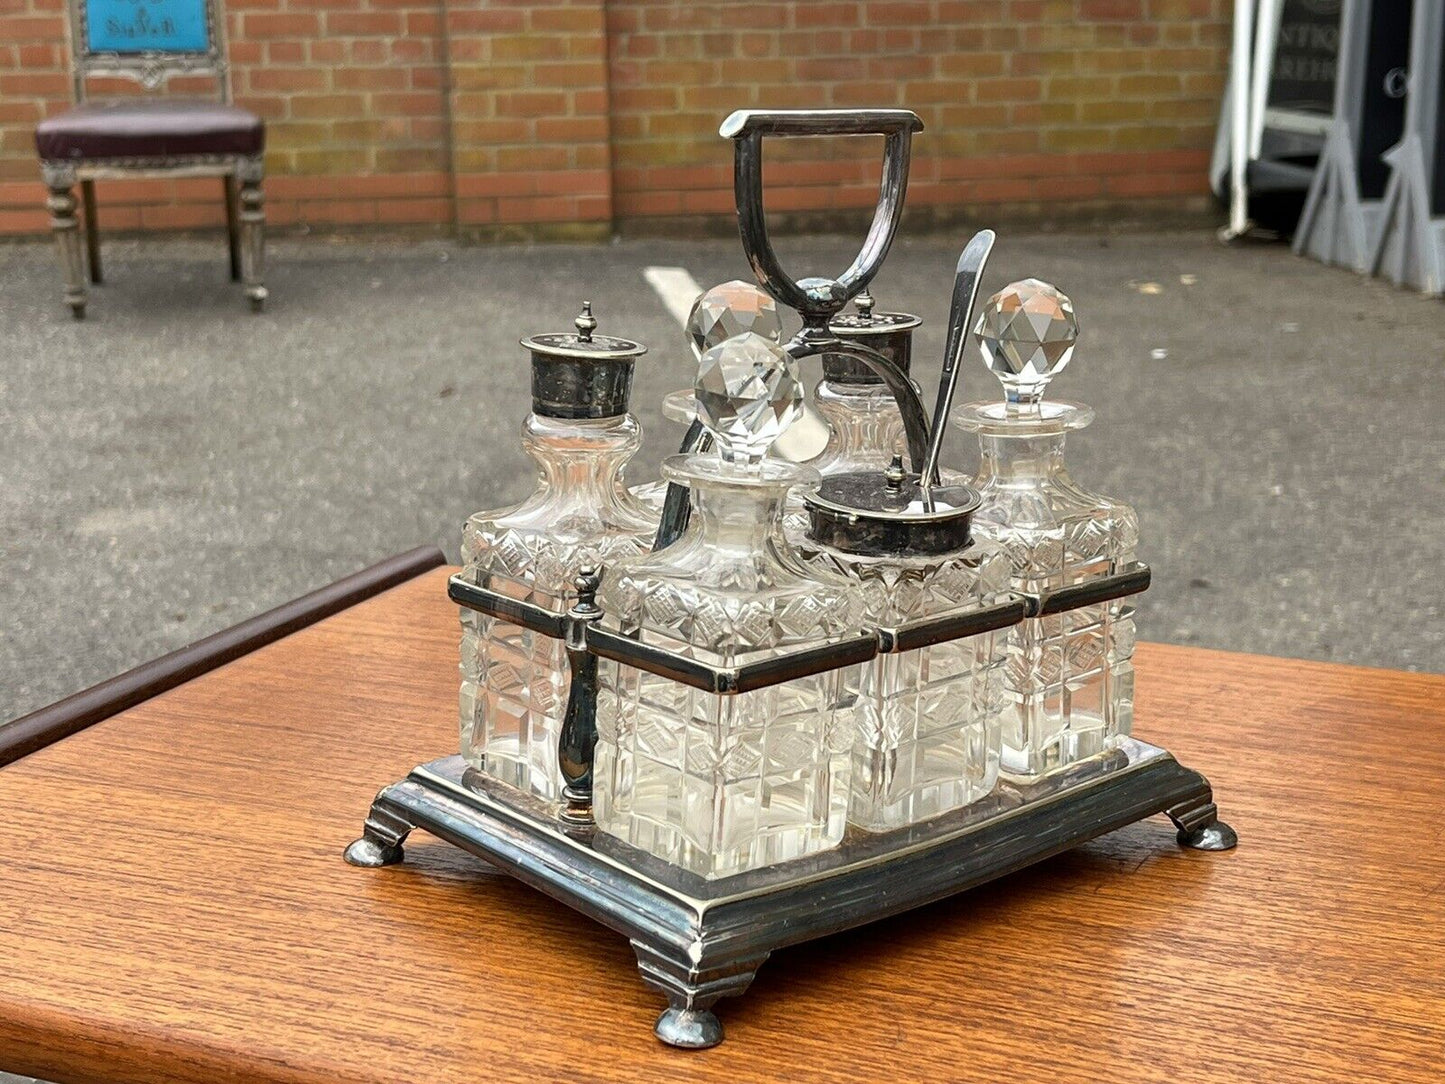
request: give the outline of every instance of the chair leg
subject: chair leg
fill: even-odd
[[[87,299],[87,292],[81,242],[76,214],[76,201],[73,191],[73,182],[56,181],[50,183],[47,206],[65,281],[65,300],[76,319],[84,319]]]
[[[240,236],[242,281],[253,312],[261,312],[268,294],[263,282],[264,272],[264,198],[259,175],[242,175],[240,187]]]
[[[241,282],[240,232],[238,214],[238,199],[235,177],[225,175],[222,179],[226,208],[231,282]]]
[[[100,253],[96,194],[94,180],[85,180],[81,184],[84,208],[84,223],[91,284],[101,285],[103,281],[102,267]]]

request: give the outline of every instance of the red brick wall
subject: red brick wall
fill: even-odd
[[[42,209],[43,190],[38,185],[32,133],[36,122],[69,94],[69,83],[64,73],[66,32],[62,6],[47,0],[0,0],[0,233],[25,233],[41,231],[49,220]]]
[[[1203,206],[1205,167],[1226,64],[1231,0],[819,0],[784,2],[655,0],[230,0],[227,10],[235,98],[268,119],[268,216],[276,224],[422,226],[487,235],[601,235],[622,224],[731,213],[731,148],[715,132],[732,108],[897,105],[917,110],[927,127],[916,139],[909,203],[916,213],[963,214],[982,208],[1046,214],[1050,206],[1145,209]],[[65,0],[0,0],[0,235],[45,230],[32,137],[35,122],[70,103]],[[810,140],[769,143],[769,210],[850,214],[873,203],[877,156]],[[219,225],[221,209],[214,182],[126,181],[100,184],[103,223],[109,230]]]
[[[652,0],[609,1],[615,203],[621,217],[725,212],[732,207],[730,151],[716,135],[719,118],[738,106],[810,108],[874,105],[910,107],[922,117],[926,130],[916,138],[907,205],[963,210],[991,203],[1032,211],[1062,201],[1116,205],[1146,198],[1197,200],[1205,191],[1205,171],[1227,60],[1229,0],[890,0],[796,3],[659,3]],[[768,142],[769,210],[869,208],[876,199],[877,162],[860,155],[858,147],[801,140]]]
[[[465,231],[504,237],[514,228],[543,226],[549,234],[605,234],[611,230],[612,209],[604,0],[555,0],[551,2],[507,2],[503,0],[447,0],[452,82],[458,225]]]

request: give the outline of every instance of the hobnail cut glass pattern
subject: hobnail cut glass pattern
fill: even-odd
[[[756,464],[802,412],[803,392],[796,361],[776,342],[747,331],[707,350],[700,358],[694,391],[699,419],[713,435],[723,460]]]
[[[1071,300],[1051,285],[1032,278],[1010,284],[987,300],[975,324],[975,332],[983,359],[1004,386],[1009,402],[1037,404],[1050,380],[1067,366],[1073,354],[1078,334],[1078,323]]]
[[[594,812],[599,830],[708,879],[739,873],[830,848],[841,839],[847,815],[851,738],[846,698],[859,679],[845,668],[733,696],[720,696],[604,659],[599,668],[598,740],[594,764]],[[670,459],[664,472],[688,481],[694,488],[694,513],[682,538],[663,551],[622,560],[608,569],[599,596],[608,628],[720,666],[741,663],[781,649],[827,643],[860,629],[860,600],[847,583],[806,571],[781,540],[779,513],[788,483],[803,471],[769,461],[753,484],[728,482],[719,460],[691,456],[683,469]]]
[[[761,336],[774,343],[782,343],[782,326],[775,300],[757,286],[738,279],[712,287],[698,298],[691,309],[685,328],[695,357],[699,359],[710,349],[733,337],[750,332]]]
[[[538,488],[524,501],[508,510],[474,514],[465,525],[462,552],[464,574],[478,584],[560,613],[573,605],[575,576],[586,566],[606,565],[649,548],[657,520],[627,493],[621,468],[641,445],[641,429],[632,416],[596,422],[554,420],[531,415],[523,429],[523,447],[539,466]],[[506,783],[551,801],[560,797],[557,745],[568,695],[569,669],[563,641],[463,608],[461,646],[460,751],[469,764]]]
[[[1006,701],[1002,717],[1002,772],[1016,777],[1035,777],[1105,751],[1133,729],[1133,691],[1134,609],[1125,599],[1024,621],[1008,631],[1004,674]],[[1069,478],[1063,460],[1064,433],[1030,434],[1015,436],[981,434],[982,466],[975,483],[983,499],[973,525],[975,536],[997,542],[1009,557],[1014,588],[1034,593],[1110,574],[1134,563],[1138,536],[1137,516],[1127,504],[1083,490]]]
[[[913,825],[967,805],[991,793],[997,778],[1000,760],[1000,717],[1003,707],[1004,633],[988,633],[901,653],[880,655],[854,672],[860,681],[854,692],[854,731],[849,822],[873,832]],[[866,557],[817,546],[804,550],[809,563],[838,573],[858,585],[863,597],[866,624],[890,626],[989,603],[1009,587],[1009,564],[1000,546],[978,541],[961,554],[932,558]]]
[[[651,481],[635,485],[630,487],[630,492],[635,501],[642,505],[653,518],[657,520],[661,516],[667,495],[668,483],[660,479],[656,479]]]

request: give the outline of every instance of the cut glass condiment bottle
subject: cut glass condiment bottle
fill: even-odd
[[[822,355],[823,377],[815,387],[814,402],[831,429],[824,452],[809,463],[824,476],[865,470],[884,471],[895,456],[906,452],[903,420],[892,394],[877,374],[856,356],[844,353],[826,353]],[[922,320],[908,313],[874,312],[874,300],[866,291],[855,299],[856,312],[839,314],[830,323],[830,330],[846,343],[858,343],[880,352],[907,375],[911,362],[912,335]]]
[[[884,472],[895,457],[906,454],[905,426],[895,398],[880,376],[856,355],[843,352],[829,352],[822,355],[823,376],[814,389],[813,403],[828,428],[827,443],[819,455],[806,461],[824,477],[865,471]],[[913,333],[921,324],[920,318],[904,312],[875,312],[873,296],[864,291],[854,301],[857,311],[834,316],[828,327],[845,345],[856,344],[879,352],[907,376],[911,367]],[[801,544],[809,519],[800,496],[789,502],[786,524],[789,537]],[[967,480],[956,472],[944,467],[941,472],[944,483],[957,484]]]
[[[629,666],[605,660],[600,664],[593,802],[598,830],[708,879],[730,875],[831,848],[842,838],[847,810],[850,734],[846,698],[857,679],[842,668],[735,695],[717,695]],[[721,666],[737,665],[788,649],[820,646],[860,631],[857,595],[845,582],[809,573],[788,547],[780,527],[784,502],[792,488],[817,484],[815,471],[764,455],[801,409],[802,392],[794,360],[770,338],[746,332],[704,352],[696,387],[698,416],[716,440],[717,452],[673,457],[664,463],[664,476],[692,489],[693,512],[681,537],[662,551],[618,561],[606,571],[599,596],[605,626],[661,647]]]
[[[1000,543],[1009,558],[1015,590],[1042,592],[1118,572],[1134,564],[1138,535],[1137,516],[1127,504],[1086,490],[1071,479],[1063,459],[1066,434],[1089,424],[1094,412],[1087,407],[1042,399],[1046,386],[1072,359],[1078,327],[1071,300],[1048,284],[1031,279],[1009,285],[986,303],[974,328],[984,361],[1004,386],[1005,401],[969,403],[956,414],[958,424],[979,436],[982,462],[974,482],[982,502],[973,524],[975,536]],[[1005,672],[1006,700],[1002,720],[1002,772],[1015,777],[1034,778],[1110,749],[1132,729],[1134,610],[1125,600],[1117,600],[1022,622],[1009,631]]]
[[[474,514],[465,525],[462,549],[463,571],[474,583],[561,613],[574,601],[574,582],[579,570],[647,551],[656,529],[656,519],[627,492],[622,468],[641,446],[641,427],[628,409],[634,363],[646,348],[629,340],[593,334],[596,322],[587,303],[572,333],[538,335],[521,343],[531,354],[532,411],[523,424],[522,444],[539,469],[534,492],[514,507]],[[462,608],[460,716],[460,752],[470,764],[497,779],[550,801],[560,796],[557,742],[568,697],[569,669],[563,641]]]
[[[999,771],[1004,633],[988,632],[896,653],[882,653],[857,669],[849,822],[872,832],[903,828],[968,805],[992,792]],[[801,551],[812,566],[838,573],[860,588],[867,626],[890,628],[992,603],[1009,585],[1009,564],[996,542],[970,540],[969,519],[980,501],[977,492],[962,486],[932,487],[925,500],[915,477],[907,475],[898,457],[886,471],[831,476],[807,500],[810,523]]]

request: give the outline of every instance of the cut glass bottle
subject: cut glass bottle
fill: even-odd
[[[998,543],[1008,556],[1014,589],[1038,593],[1121,571],[1134,563],[1138,536],[1137,516],[1127,504],[1083,489],[1069,477],[1064,458],[1065,436],[1093,420],[1090,408],[1042,400],[1046,385],[1071,359],[1078,328],[1071,301],[1052,287],[1031,279],[1007,287],[987,302],[974,329],[985,362],[1004,385],[1005,402],[968,404],[956,415],[960,426],[979,435],[982,461],[974,483],[983,500],[972,527],[977,537]],[[1002,736],[1002,772],[1017,777],[1036,777],[1107,750],[1132,729],[1134,610],[1124,599],[1023,621],[1008,632]]]
[[[687,340],[695,360],[700,362],[705,352],[732,337],[749,331],[775,343],[782,343],[783,329],[776,302],[772,297],[755,285],[737,279],[715,286],[697,297],[691,309],[685,327]],[[665,418],[689,426],[697,415],[693,388],[668,393],[663,399],[662,410]],[[632,486],[632,494],[657,517],[662,513],[669,483],[663,478]]]
[[[823,377],[814,388],[813,404],[829,430],[822,453],[806,461],[824,477],[864,471],[883,472],[896,456],[908,454],[905,427],[894,396],[882,379],[863,360],[843,351],[822,354]],[[910,369],[913,332],[922,324],[920,318],[903,312],[875,312],[873,298],[865,291],[855,300],[856,312],[838,315],[830,322],[830,330],[847,345],[867,346],[890,360],[906,375]],[[788,536],[800,543],[807,529],[807,515],[800,497],[796,496],[789,503],[785,522]],[[946,468],[941,472],[945,483],[963,482],[962,476]]]
[[[849,822],[873,832],[905,827],[968,805],[992,792],[998,774],[1003,693],[1004,634],[991,632],[899,653],[881,654],[851,673],[857,674]],[[804,543],[808,560],[840,574],[859,586],[864,604],[863,621],[870,626],[892,627],[990,603],[1009,586],[1009,566],[1000,546],[981,540],[960,551],[930,556],[866,555]]]
[[[814,403],[831,430],[825,450],[809,464],[825,476],[864,470],[885,470],[895,455],[906,454],[904,427],[896,402],[881,378],[861,360],[845,353],[823,354],[823,378],[815,388]],[[845,343],[865,346],[882,353],[906,375],[910,370],[912,334],[922,320],[907,313],[874,312],[874,300],[866,291],[855,300],[856,312],[838,315],[829,327]]]
[[[799,857],[836,845],[845,829],[850,755],[846,671],[831,671],[736,695],[718,696],[636,668],[604,660],[599,667],[598,737],[594,765],[594,809],[598,830],[706,878],[721,877]],[[693,513],[681,538],[660,552],[620,560],[608,568],[599,595],[605,625],[631,637],[720,666],[732,666],[790,649],[824,645],[858,629],[858,596],[845,582],[809,573],[790,551],[781,532],[782,507],[791,488],[817,480],[809,469],[763,457],[769,444],[802,406],[794,362],[772,341],[745,333],[705,352],[699,378],[699,416],[718,442],[718,453],[671,457],[664,465],[664,476],[692,488]]]
[[[594,335],[589,306],[578,320],[578,333],[538,336],[523,343],[532,353],[533,410],[523,424],[522,445],[539,469],[534,492],[514,507],[472,515],[463,530],[463,573],[477,584],[562,614],[572,605],[577,572],[646,551],[656,530],[656,519],[627,492],[622,468],[641,446],[641,427],[627,409],[633,363],[645,348],[626,340]],[[499,780],[550,801],[560,796],[557,746],[568,695],[569,669],[563,641],[463,608],[461,650],[460,751],[468,763]]]

